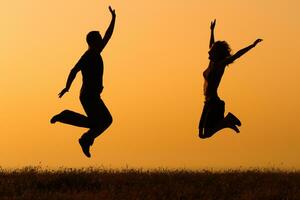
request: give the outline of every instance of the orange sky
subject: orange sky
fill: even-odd
[[[300,54],[299,45],[300,26],[299,1],[293,0],[238,1],[236,0],[204,2],[198,0],[182,1],[161,1],[157,0],[145,1],[131,0],[125,1],[81,1],[37,0],[19,1],[14,0],[3,2],[0,11],[0,20],[2,27],[0,40],[1,96],[1,112],[0,167],[16,167],[31,165],[79,167],[86,166],[125,167],[156,167],[183,168],[258,167],[300,168],[299,152],[300,128],[297,124],[300,112],[299,78],[300,70],[297,61]],[[48,119],[65,108],[83,112],[78,98],[81,81],[81,74],[77,77],[70,91],[60,100],[57,95],[64,86],[70,70],[87,47],[85,40],[85,34],[91,30],[99,30],[103,34],[110,21],[109,4],[116,8],[117,18],[115,31],[111,40],[102,54],[105,66],[103,98],[114,118],[114,124],[96,140],[91,150],[92,159],[86,159],[83,155],[77,141],[85,129],[73,127],[61,124],[51,125]],[[201,114],[204,98],[202,92],[203,79],[202,74],[208,63],[209,24],[215,18],[217,19],[216,38],[228,41],[234,52],[252,43],[259,36],[265,40],[250,52],[238,60],[227,69],[219,89],[219,95],[226,103],[226,112],[231,111],[240,118],[243,124],[240,135],[235,135],[231,130],[224,130],[209,140],[198,140],[198,122]]]

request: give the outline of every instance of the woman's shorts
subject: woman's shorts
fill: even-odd
[[[225,102],[220,99],[221,98],[216,97],[209,100],[205,101],[204,106],[199,124],[199,129],[204,128],[211,128],[215,127],[217,123],[223,119],[224,119],[225,106]]]

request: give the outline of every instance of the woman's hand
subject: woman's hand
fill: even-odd
[[[257,39],[253,44],[254,47],[259,43],[263,41],[262,39]]]
[[[111,8],[113,7],[109,6],[109,11],[111,12],[112,16],[112,17],[116,17],[115,11],[116,10]]]
[[[67,91],[68,93],[68,90],[69,89],[65,88],[58,94],[59,96],[60,99]]]
[[[215,20],[211,22],[210,29],[213,30],[214,30],[216,23],[216,19],[213,19]]]

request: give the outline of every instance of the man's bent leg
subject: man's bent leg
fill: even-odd
[[[60,122],[63,123],[79,127],[90,128],[88,118],[85,116],[81,114],[77,113],[73,111],[67,110],[65,110],[60,113],[54,116],[50,121],[52,123]]]
[[[104,121],[102,119],[100,124],[99,122],[99,126],[91,128],[88,132],[84,133],[79,140],[79,143],[81,147],[83,152],[87,157],[91,157],[90,150],[90,146],[92,146],[96,137],[97,137],[101,134],[110,126],[112,122],[112,118],[111,115],[107,116]]]
[[[82,98],[81,101],[85,111],[88,117],[87,116],[88,119],[90,130],[82,135],[82,136],[79,140],[79,142],[84,153],[87,157],[90,157],[90,153],[89,151],[90,147],[93,143],[95,138],[99,136],[101,134],[111,125],[112,121],[112,117],[109,111],[100,97],[96,97],[98,98],[86,99]]]
[[[91,130],[90,128],[89,134],[91,134],[92,135],[94,139],[104,132],[112,123],[113,120],[111,115],[108,109],[100,97],[98,99],[92,102],[87,106],[84,107],[85,110],[87,114],[90,126]]]

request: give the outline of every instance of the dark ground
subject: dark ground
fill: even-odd
[[[91,200],[96,199],[108,200],[113,199],[119,200],[134,199],[140,199],[144,200],[151,199],[172,199],[170,200],[183,199],[226,200],[300,200],[300,171],[260,170],[236,170],[214,171],[200,170],[202,171],[174,170],[168,170],[162,169],[148,171],[144,170],[129,169],[123,170],[108,170],[92,168],[78,169],[70,169],[48,170],[37,168],[28,167],[22,169],[10,170],[0,169],[0,199],[14,200],[15,199],[76,199],[87,199]]]

